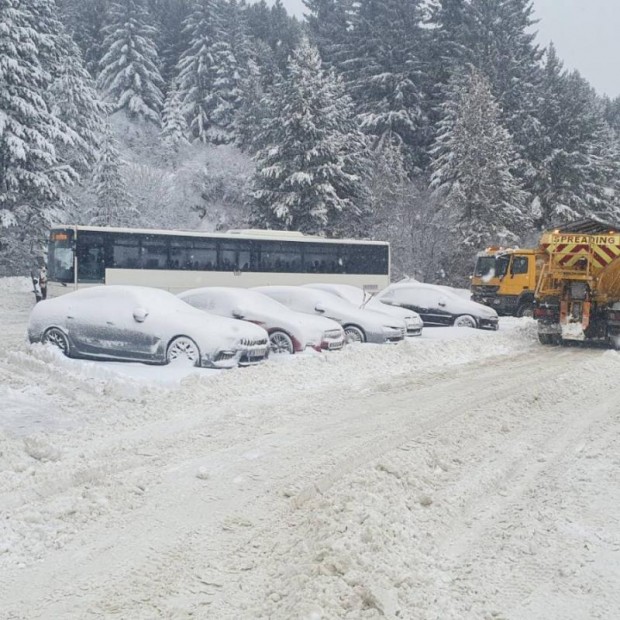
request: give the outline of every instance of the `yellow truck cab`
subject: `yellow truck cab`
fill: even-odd
[[[471,279],[471,296],[472,300],[494,308],[501,315],[524,316],[533,316],[534,298],[538,275],[544,262],[544,254],[538,249],[504,248],[494,246],[486,249],[478,254],[473,275]]]

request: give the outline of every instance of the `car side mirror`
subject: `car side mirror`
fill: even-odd
[[[135,309],[133,313],[133,317],[136,322],[141,323],[145,321],[149,313],[146,309],[142,307],[139,307]]]
[[[438,305],[441,307],[445,307],[447,302],[446,301],[446,300],[442,298],[442,299],[439,300]]]
[[[317,303],[315,307],[315,311],[319,313],[325,313],[326,311],[326,310],[325,306],[321,303]]]
[[[232,316],[236,319],[244,319],[246,315],[247,314],[243,308],[239,307],[235,307],[232,311]]]

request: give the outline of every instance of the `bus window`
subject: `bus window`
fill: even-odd
[[[298,245],[284,242],[272,241],[261,241],[258,250],[258,266],[256,271],[263,272],[277,272],[288,273],[299,272],[301,265],[301,252]]]
[[[117,234],[113,236],[112,247],[112,267],[122,269],[134,269],[141,268],[139,240],[140,241],[139,237],[135,236]]]
[[[349,245],[347,248],[347,273],[354,274],[381,274],[386,272],[388,267],[388,250],[385,246],[369,245]]]
[[[243,241],[232,241],[224,240],[220,242],[219,271],[250,271],[250,243]]]
[[[105,279],[104,238],[102,234],[83,231],[78,234],[76,251],[78,270],[78,282],[93,283],[103,283]]]
[[[217,248],[215,240],[207,239],[193,239],[193,248],[190,259],[194,265],[193,269],[213,271],[217,269]]]
[[[170,263],[169,267],[174,270],[179,269],[190,269],[192,262],[192,239],[188,238],[172,238],[170,241]]]
[[[166,269],[168,266],[168,256],[167,239],[148,237],[142,240],[142,266],[146,269]]]
[[[308,273],[344,273],[344,258],[341,251],[342,247],[334,244],[317,245],[319,244],[305,244],[303,250],[303,264],[302,271]]]

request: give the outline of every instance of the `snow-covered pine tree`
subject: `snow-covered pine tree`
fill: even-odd
[[[166,96],[162,117],[162,138],[165,144],[175,152],[183,145],[188,144],[187,135],[187,125],[182,110],[181,100],[175,83],[173,83]]]
[[[60,0],[59,4],[61,18],[67,30],[79,47],[81,51],[85,67],[94,79],[99,73],[99,63],[103,55],[105,35],[103,31],[106,24],[106,19],[110,4],[110,0]]]
[[[365,132],[379,140],[387,136],[394,136],[405,145],[409,171],[411,175],[426,165],[426,124],[421,105],[421,71],[420,54],[425,36],[421,27],[423,0],[361,0],[357,5],[356,13],[352,16],[353,22],[347,37],[351,56],[346,62],[341,62],[340,67],[356,104],[359,121]]]
[[[231,131],[236,101],[239,95],[236,79],[236,60],[225,38],[223,27],[223,5],[221,0],[198,0],[184,24],[184,31],[188,44],[178,64],[178,88],[182,103],[182,108],[188,125],[191,138],[198,142],[219,144],[229,142],[232,138]]]
[[[100,62],[100,71],[98,77],[98,84],[107,99],[113,106],[114,111],[125,110],[130,117],[144,119],[159,125],[160,119],[160,112],[163,102],[162,90],[163,82],[158,66],[158,55],[154,42],[157,32],[148,22],[149,17],[142,0],[124,0],[124,3],[114,3],[110,10],[110,22],[105,28],[106,37],[104,41],[105,53]]]
[[[107,123],[103,136],[98,159],[95,165],[90,187],[93,198],[93,206],[85,212],[88,224],[102,226],[115,226],[119,227],[135,225],[140,215],[133,206],[121,170],[122,164],[116,142],[109,124]]]
[[[603,104],[586,81],[577,74],[565,72],[553,45],[548,49],[543,73],[540,108],[538,114],[540,121],[540,133],[536,142],[536,150],[531,150],[532,162],[535,173],[531,185],[537,202],[540,206],[539,223],[542,227],[596,214],[600,217],[614,217],[615,190],[618,186],[618,170],[617,149],[612,131],[605,121]]]
[[[616,133],[616,135],[620,141],[620,95],[614,99],[604,98],[605,117],[608,123]]]
[[[471,253],[491,242],[506,244],[514,243],[530,223],[526,214],[527,196],[512,173],[516,162],[516,155],[510,134],[501,124],[500,108],[492,96],[489,81],[473,67],[464,78],[454,77],[451,83],[453,96],[444,106],[445,114],[434,149],[432,186],[448,211],[458,238],[453,239],[455,248],[461,248],[464,254]]]
[[[256,153],[256,139],[261,130],[262,123],[267,116],[267,105],[264,98],[264,90],[260,67],[250,58],[248,63],[245,77],[241,81],[239,87],[241,92],[240,105],[236,113],[233,125],[235,137],[235,143],[243,152]]]
[[[521,168],[516,172],[527,187],[530,172],[525,164],[536,137],[538,127],[537,112],[539,106],[540,62],[544,52],[536,43],[534,11],[531,0],[471,0],[466,5],[465,22],[458,31],[466,38],[457,45],[462,61],[474,66],[489,79],[493,96],[500,106],[502,123],[512,135],[521,158]]]
[[[63,49],[63,56],[56,69],[56,75],[49,92],[52,112],[74,132],[75,138],[71,144],[58,150],[62,160],[68,163],[81,175],[89,173],[97,157],[100,139],[105,125],[104,120],[107,113],[106,107],[100,100],[93,81],[83,65],[80,51],[77,45],[68,35],[62,34],[60,37]]]
[[[316,45],[318,49],[324,64],[328,68],[338,69],[350,57],[347,36],[348,30],[354,11],[354,0],[302,0],[307,9],[306,20],[312,43]]]
[[[44,239],[47,227],[65,206],[65,188],[77,179],[74,169],[59,160],[57,148],[61,144],[70,145],[73,139],[73,131],[53,114],[46,99],[52,83],[52,77],[48,70],[50,57],[59,58],[62,52],[56,48],[58,40],[47,32],[46,16],[55,6],[52,0],[46,5],[40,0],[35,3],[25,3],[18,0],[0,0],[0,228],[2,235],[0,246],[0,270],[7,271],[22,266],[29,260],[27,254]]]
[[[185,42],[182,36],[183,24],[189,13],[192,0],[151,0],[151,14],[158,32],[156,41],[160,63],[160,70],[165,86],[165,93],[175,80],[177,64],[185,47]]]
[[[364,140],[353,122],[349,98],[345,95],[343,85],[334,75],[323,70],[317,49],[304,39],[289,61],[288,78],[280,82],[272,98],[270,113],[261,139],[265,145],[256,156],[257,168],[253,183],[254,223],[261,227],[294,230],[317,234],[359,233],[362,219],[366,214],[367,189],[361,173],[365,168]]]
[[[265,0],[260,1],[249,4],[246,11],[248,30],[249,35],[268,44],[272,51],[276,62],[281,72],[285,71],[291,52],[299,43],[302,32],[301,26],[295,17],[289,16],[281,1],[276,0],[270,8]]]

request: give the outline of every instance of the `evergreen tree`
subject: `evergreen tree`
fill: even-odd
[[[293,17],[289,16],[280,0],[276,1],[270,8],[264,0],[260,1],[249,5],[246,10],[248,30],[250,36],[267,44],[271,48],[276,62],[281,72],[286,70],[289,56],[299,43],[302,32],[299,22]]]
[[[86,216],[90,225],[123,227],[135,224],[139,214],[132,205],[130,196],[122,175],[120,155],[110,127],[107,124],[103,137],[99,157],[95,166],[91,185],[94,201],[93,207],[86,212]]]
[[[183,24],[190,11],[191,0],[151,0],[151,15],[155,21],[158,33],[157,40],[157,46],[159,53],[161,75],[164,81],[166,93],[176,77],[176,68],[185,46],[185,42],[182,36]]]
[[[62,0],[59,2],[63,23],[67,30],[80,49],[85,67],[94,79],[99,74],[99,64],[104,54],[104,30],[111,0]]]
[[[532,151],[532,163],[536,172],[531,183],[533,191],[540,206],[539,225],[546,226],[595,214],[609,217],[615,210],[613,191],[617,187],[618,155],[612,131],[605,121],[603,104],[588,84],[576,73],[566,73],[552,45],[548,51],[544,69],[539,116],[541,125],[536,150]]]
[[[349,58],[349,49],[347,45],[347,34],[349,25],[353,18],[354,10],[353,0],[303,0],[304,4],[308,10],[306,21],[313,43],[318,49],[325,66],[329,68],[337,68]]]
[[[419,0],[360,0],[348,37],[350,51],[348,61],[339,63],[348,87],[356,103],[359,121],[364,131],[378,139],[397,140],[405,144],[409,174],[419,171],[426,165],[426,123],[421,104],[421,70],[420,51],[424,38],[421,26],[423,3]]]
[[[140,118],[159,124],[162,102],[162,92],[163,82],[158,67],[158,57],[155,45],[156,30],[148,24],[148,15],[143,4],[143,0],[126,0],[122,3],[113,3],[110,12],[110,22],[105,29],[106,37],[104,43],[106,52],[100,62],[99,85],[108,100],[112,103],[114,111],[124,110],[132,117]]]
[[[175,83],[169,90],[165,101],[162,118],[162,137],[164,141],[173,151],[177,151],[181,146],[188,143],[187,137],[187,125],[182,111],[181,100]]]
[[[493,96],[500,106],[502,122],[512,135],[520,155],[522,168],[517,172],[526,185],[530,171],[525,163],[529,158],[529,150],[533,148],[538,128],[537,112],[539,107],[540,61],[544,52],[535,44],[536,34],[534,27],[533,6],[531,0],[469,0],[460,16],[456,6],[452,16],[457,20],[453,31],[456,36],[464,36],[463,40],[451,41],[449,49],[455,51],[461,63],[471,64],[489,79]]]
[[[474,251],[491,242],[514,243],[529,222],[526,213],[526,196],[512,172],[516,163],[516,155],[510,134],[501,124],[500,108],[492,95],[489,81],[473,68],[464,81],[455,77],[452,82],[453,97],[445,106],[445,114],[434,149],[432,184],[451,217],[460,247],[465,251]]]
[[[28,4],[15,0],[0,0],[0,110],[0,228],[5,228],[0,250],[0,262],[5,266],[27,259],[24,255],[31,242],[43,239],[45,228],[65,205],[64,189],[78,177],[74,170],[60,161],[57,152],[57,145],[71,145],[74,132],[53,114],[45,97],[52,83],[52,76],[46,68],[48,59],[61,53],[54,48],[58,41],[41,27],[47,11],[53,9],[53,0],[49,0],[47,7],[42,1]]]
[[[57,67],[57,75],[51,85],[49,94],[54,115],[73,131],[75,137],[72,142],[61,150],[62,158],[81,174],[89,173],[98,153],[100,136],[103,131],[106,106],[100,101],[92,79],[83,65],[79,48],[68,36],[62,36],[62,43],[64,50],[63,57]]]
[[[219,144],[228,142],[232,139],[231,130],[235,108],[239,95],[236,79],[236,60],[225,38],[223,27],[222,3],[218,0],[199,0],[194,9],[185,22],[184,33],[189,43],[178,64],[179,78],[178,82],[183,111],[189,128],[190,134],[194,141]]]
[[[270,114],[262,139],[265,145],[256,156],[257,166],[253,187],[254,223],[262,227],[280,228],[318,234],[343,233],[352,234],[361,228],[366,211],[367,190],[362,177],[366,165],[363,138],[354,126],[350,103],[344,92],[342,84],[332,73],[324,73],[318,51],[304,39],[291,58],[288,69],[288,79],[281,81],[272,98]]]

